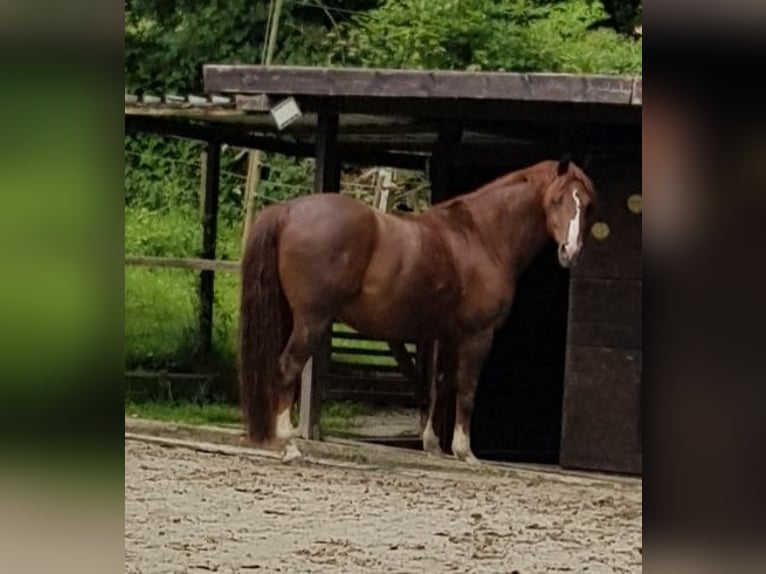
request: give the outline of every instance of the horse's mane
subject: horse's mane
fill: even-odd
[[[477,189],[474,193],[479,194],[509,188],[515,184],[522,183],[540,184],[538,189],[543,192],[549,184],[559,177],[569,176],[581,182],[589,196],[594,196],[595,190],[592,180],[586,175],[582,169],[572,162],[568,162],[567,172],[561,175],[557,172],[559,163],[552,160],[545,160],[527,168],[511,172],[492,181]]]
[[[525,183],[537,183],[541,180],[547,180],[539,187],[542,189],[556,177],[556,172],[557,162],[549,160],[539,163],[527,168],[514,171],[499,177],[470,192],[462,194],[435,205],[432,209],[452,209],[454,204],[463,203],[468,199],[491,193],[504,189],[508,189],[515,185]]]
[[[495,193],[502,190],[508,191],[517,185],[528,183],[540,193],[544,192],[557,177],[571,176],[581,182],[589,196],[593,196],[595,192],[593,184],[589,177],[577,166],[571,161],[568,165],[567,172],[562,176],[557,173],[559,162],[551,160],[545,160],[529,167],[511,172],[501,176],[472,191],[458,195],[435,205],[423,213],[401,213],[391,214],[397,217],[408,219],[415,219],[428,212],[447,213],[462,220],[466,218],[464,214],[466,203],[470,202],[472,199]]]

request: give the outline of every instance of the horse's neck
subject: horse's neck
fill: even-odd
[[[509,274],[520,274],[543,247],[548,238],[540,191],[531,183],[513,181],[504,186],[488,188],[464,197],[465,204],[473,216],[484,248],[492,252],[496,261],[502,265]]]

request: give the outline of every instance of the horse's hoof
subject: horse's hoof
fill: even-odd
[[[434,437],[428,437],[423,440],[423,450],[427,453],[437,456],[444,456],[444,452],[443,452],[439,443],[438,438]]]
[[[443,457],[446,455],[438,444],[434,445],[427,445],[429,446],[424,445],[424,451],[429,454],[435,456],[439,457]]]
[[[482,464],[480,460],[472,454],[470,454],[465,457],[464,462],[465,462],[469,465],[474,466],[478,466]]]
[[[302,458],[302,454],[299,450],[296,445],[291,442],[286,445],[284,453],[281,460],[282,463],[288,463]]]
[[[469,465],[476,466],[481,465],[481,461],[470,451],[466,453],[455,453],[455,458]]]

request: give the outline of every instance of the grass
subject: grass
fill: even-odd
[[[192,403],[148,402],[125,404],[125,414],[128,416],[167,422],[176,422],[197,425],[240,425],[242,420],[239,409],[233,405],[213,403],[203,404]]]
[[[135,417],[166,422],[173,422],[198,425],[241,426],[242,420],[239,408],[233,405],[216,403],[166,402],[125,402],[125,416]],[[320,427],[323,431],[344,430],[355,427],[357,416],[368,414],[371,410],[367,406],[352,402],[329,402],[323,405],[320,417]],[[297,424],[294,416],[293,423]]]
[[[329,402],[322,405],[322,410],[320,414],[320,428],[323,430],[345,430],[354,427],[358,416],[370,414],[371,410],[369,406],[349,401],[341,402]]]
[[[196,357],[198,297],[197,293],[198,273],[186,270],[125,267],[125,359],[127,368],[194,370],[199,365]],[[169,257],[195,257],[199,238],[199,224],[193,213],[181,210],[170,212],[153,212],[138,208],[125,208],[125,251],[129,254]],[[219,272],[216,276],[215,287],[213,358],[217,364],[231,364],[235,356],[236,319],[239,302],[239,284],[237,275]],[[222,225],[219,231],[219,257],[235,259],[239,257],[240,242],[238,226]]]

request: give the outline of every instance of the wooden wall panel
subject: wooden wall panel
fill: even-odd
[[[570,281],[569,343],[574,345],[597,346],[617,348],[640,349],[642,344],[642,280],[626,280],[577,278]]]
[[[567,377],[564,395],[564,410],[562,420],[562,441],[560,453],[560,466],[570,468],[640,474],[642,466],[640,415],[640,403],[642,364],[641,351],[570,345],[567,350],[566,370]]]

